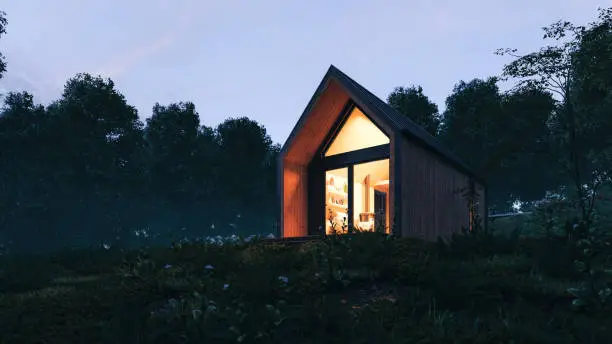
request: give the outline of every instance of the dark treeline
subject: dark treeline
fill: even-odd
[[[109,80],[81,73],[67,82],[61,98],[46,107],[36,104],[32,95],[24,92],[5,94],[0,116],[0,243],[14,250],[88,246],[103,243],[126,245],[137,243],[145,235],[160,242],[187,237],[211,235],[274,233],[277,219],[276,178],[276,159],[280,146],[273,143],[262,125],[245,117],[228,119],[214,128],[201,125],[194,104],[188,102],[154,106],[145,123]],[[498,77],[459,82],[448,96],[443,114],[427,97],[420,86],[398,87],[388,97],[388,102],[438,137],[488,181],[490,206],[503,208],[516,199],[530,201],[542,198],[546,192],[565,186],[578,194],[584,221],[588,221],[589,193],[610,170],[612,119],[612,22],[610,9],[601,9],[596,22],[584,27],[559,22],[545,29],[546,37],[555,43],[536,52],[520,55],[514,50],[499,51],[513,58]],[[506,93],[499,90],[499,78],[516,80],[516,86]],[[7,22],[0,11],[0,35],[4,34]],[[0,54],[0,77],[7,67]]]
[[[546,192],[563,193],[575,200],[585,222],[591,221],[594,199],[603,183],[609,180],[612,163],[612,63],[612,8],[598,10],[597,20],[585,26],[578,26],[561,20],[543,29],[546,45],[536,52],[521,53],[513,49],[500,49],[495,54],[508,56],[512,59],[503,69],[499,76],[458,82],[446,100],[446,109],[441,115],[437,107],[424,95],[421,86],[398,87],[388,97],[388,102],[441,140],[480,175],[486,179],[489,187],[489,204],[491,208],[506,209],[517,199],[529,205],[545,196]],[[500,80],[511,81],[514,85],[509,91],[501,92],[497,84]]]
[[[192,103],[179,103],[166,106],[156,104],[145,125],[140,121],[135,110],[114,87],[113,82],[84,74],[67,81],[62,98],[45,108],[34,104],[32,96],[26,93],[11,93],[6,95],[0,119],[1,175],[0,193],[1,201],[0,225],[4,242],[12,242],[15,248],[41,249],[55,243],[72,247],[95,243],[125,243],[138,238],[133,232],[140,231],[139,235],[159,236],[163,240],[223,233],[272,232],[275,215],[275,159],[278,149],[261,125],[246,118],[229,119],[214,128],[201,126],[195,107]]]

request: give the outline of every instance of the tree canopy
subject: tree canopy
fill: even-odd
[[[440,117],[437,105],[430,101],[428,97],[423,94],[423,90],[421,86],[412,86],[410,87],[397,87],[389,94],[387,101],[390,105],[401,113],[407,116],[417,124],[421,126],[434,136],[437,135],[440,124]]]
[[[556,44],[545,46],[538,51],[525,54],[518,54],[516,49],[501,49],[496,53],[511,56],[515,59],[503,68],[503,77],[517,80],[517,87],[530,86],[546,90],[557,96],[556,106],[549,122],[552,153],[558,160],[556,166],[563,171],[577,197],[582,215],[582,220],[588,227],[592,213],[595,191],[602,180],[607,180],[612,172],[612,142],[608,134],[612,128],[609,116],[610,74],[605,71],[610,71],[612,26],[612,8],[599,10],[598,20],[586,26],[578,26],[566,21],[558,21],[544,28],[544,39],[551,40]]]

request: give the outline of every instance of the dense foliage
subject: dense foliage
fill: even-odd
[[[294,246],[266,243],[260,240],[220,244],[182,243],[167,249],[74,251],[27,259],[15,256],[1,260],[0,331],[3,343],[32,343],[44,337],[46,343],[284,343],[290,338],[293,343],[445,343],[604,343],[612,333],[609,303],[600,302],[597,309],[589,309],[586,296],[572,306],[573,292],[581,282],[581,270],[573,266],[572,259],[579,259],[584,255],[564,241],[552,239],[520,239],[516,236],[458,235],[448,244],[437,244],[408,239],[393,240],[375,233],[360,233]]]
[[[396,87],[387,98],[387,102],[395,109],[409,118],[429,132],[432,135],[437,136],[440,124],[440,117],[437,105],[433,103],[424,95],[422,87],[410,86],[412,87]]]
[[[200,235],[222,231],[244,232],[241,222],[249,222],[251,232],[273,231],[275,212],[275,157],[278,151],[261,125],[246,118],[229,119],[214,129],[200,125],[193,103],[181,103],[164,106],[156,104],[146,126],[139,121],[136,111],[115,88],[112,81],[81,73],[67,82],[62,98],[46,108],[35,104],[32,96],[26,93],[10,93],[5,97],[0,120],[0,218],[0,241],[16,250],[30,249],[36,251],[64,246],[72,247],[98,245],[104,242],[125,245],[132,244],[135,231],[145,230],[159,237],[161,242],[167,242],[173,237]]]

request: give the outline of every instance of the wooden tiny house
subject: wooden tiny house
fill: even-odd
[[[445,147],[425,130],[395,110],[336,68],[331,66],[282,148],[279,158],[280,229],[282,238],[324,234],[355,228],[362,230],[378,230],[404,237],[411,236],[432,240],[449,235],[471,225],[470,203],[464,192],[471,187],[479,196],[473,207],[486,225],[486,184]]]

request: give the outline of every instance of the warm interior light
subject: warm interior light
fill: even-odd
[[[361,230],[373,231],[378,227],[383,226],[386,233],[389,233],[389,195],[388,191],[389,177],[389,158],[375,161],[354,165],[353,204],[353,225]],[[349,202],[348,197],[348,167],[326,171],[325,194],[326,233],[330,234],[334,231],[346,232],[348,221]]]
[[[389,180],[389,159],[384,159],[375,161],[354,165],[354,181],[353,208],[354,223],[359,230],[373,231],[383,226],[385,234],[389,232],[389,194],[388,190]]]
[[[390,143],[389,138],[357,108],[354,108],[332,143],[325,153],[325,156],[330,156],[347,152],[376,146]]]
[[[325,194],[325,199],[326,207],[325,211],[326,227],[326,234],[331,234],[335,231],[336,232],[344,230],[348,220],[348,168],[342,168],[334,170],[326,171]]]

